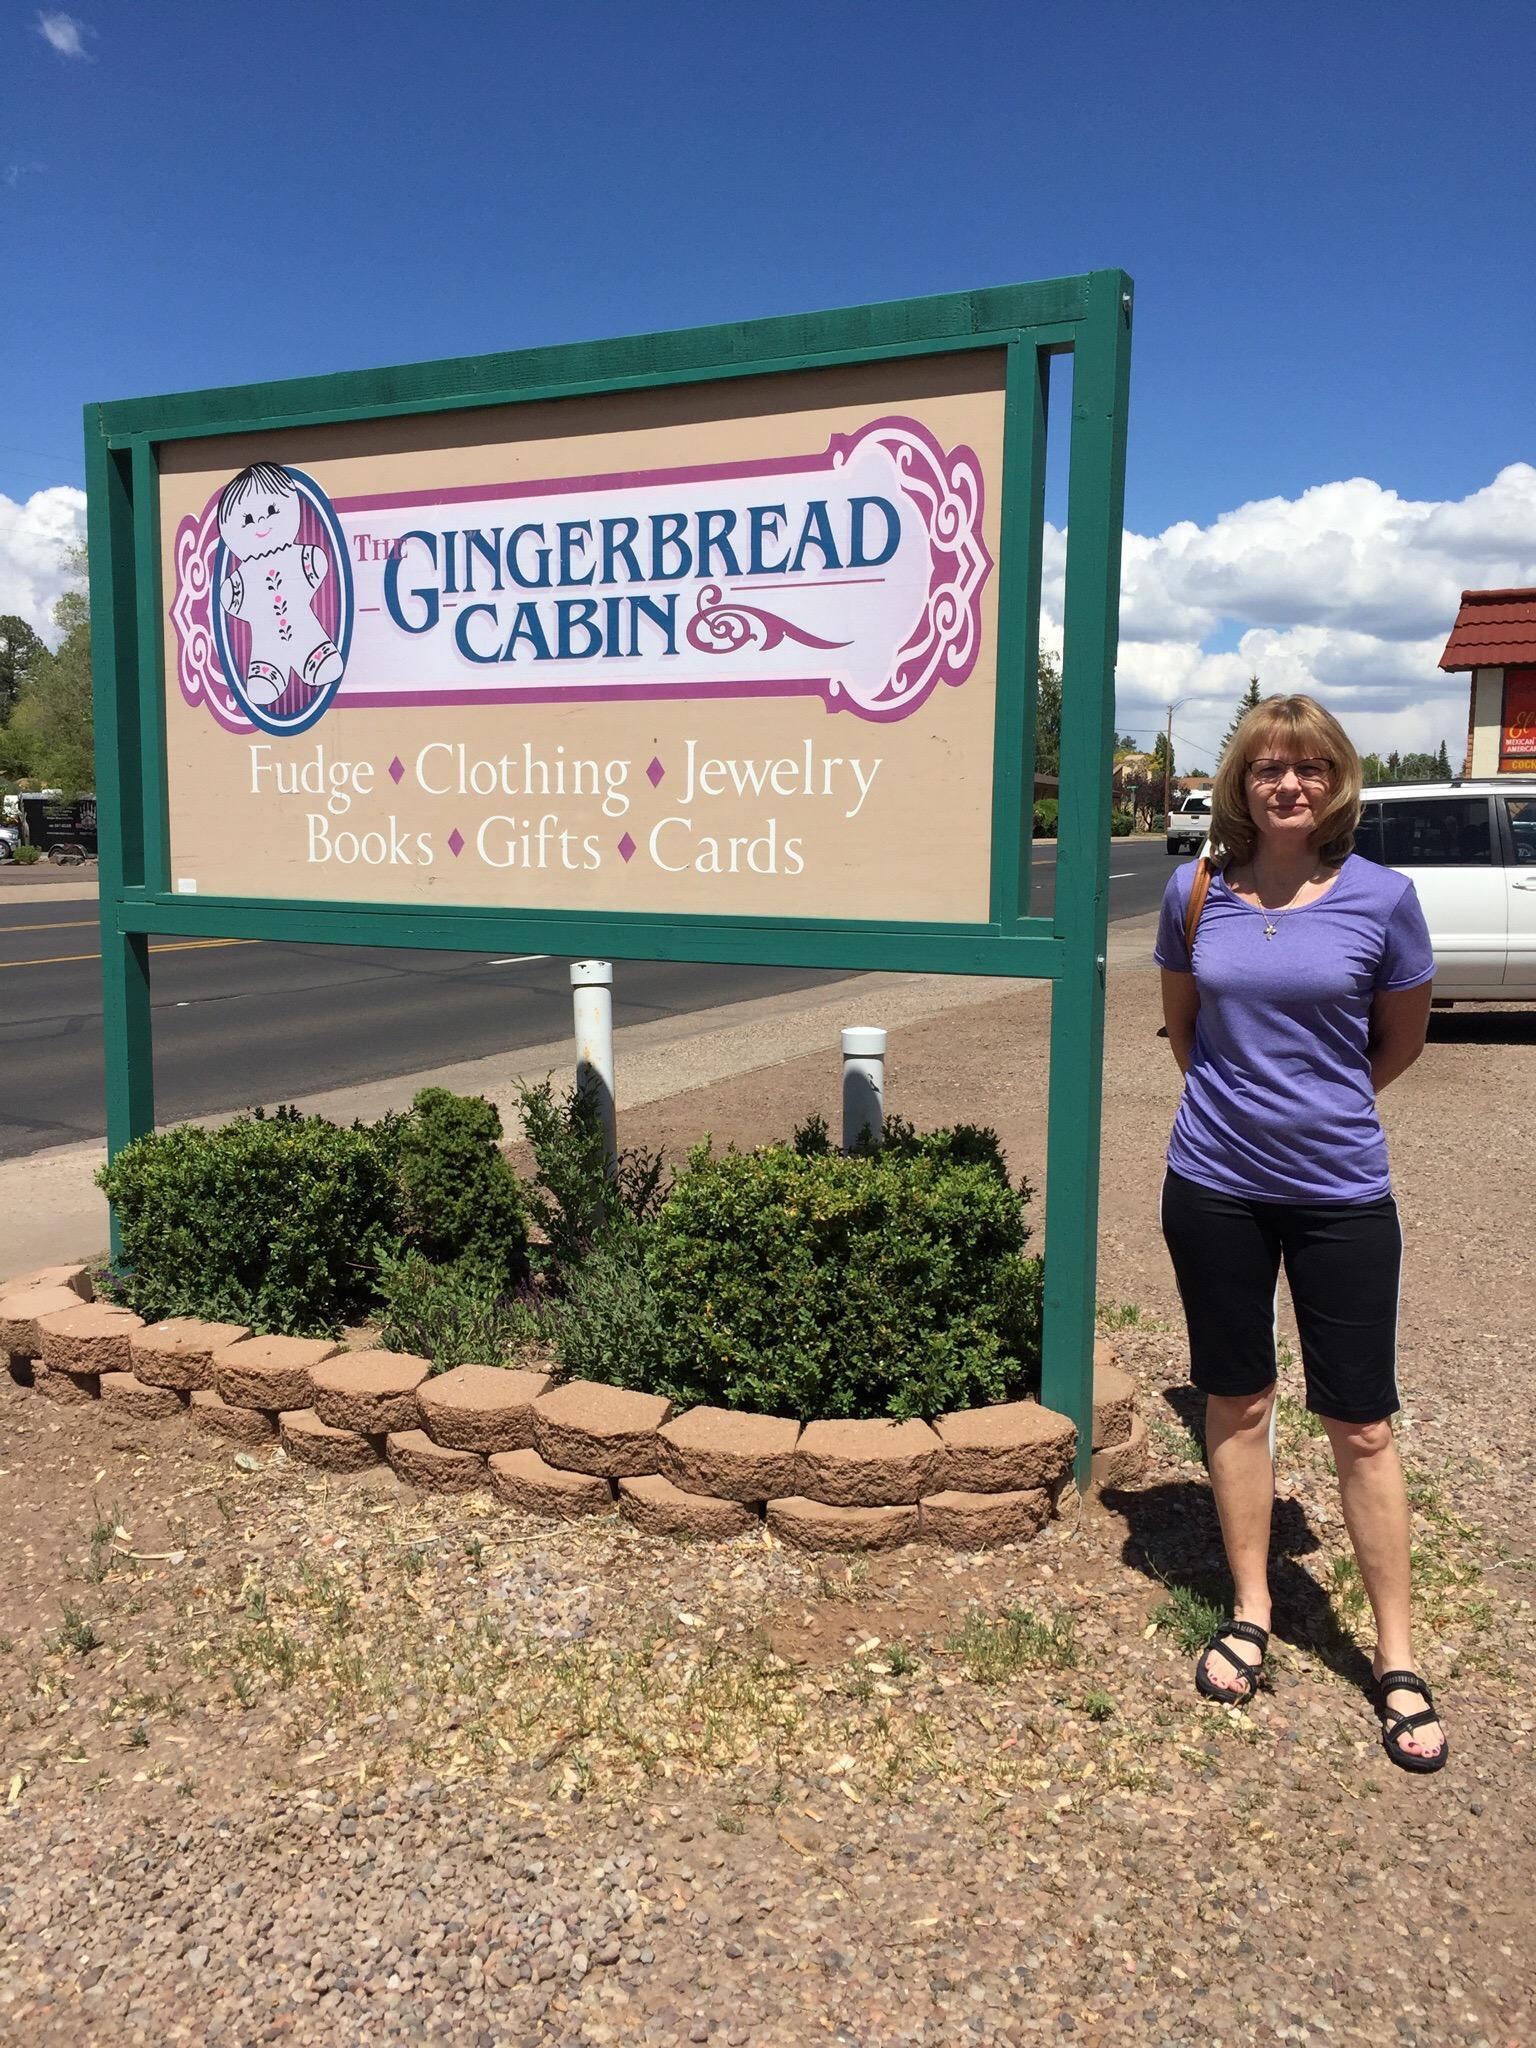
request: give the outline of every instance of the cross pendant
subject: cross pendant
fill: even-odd
[[[1267,940],[1272,939],[1277,935],[1277,929],[1271,921],[1266,919],[1263,935]]]

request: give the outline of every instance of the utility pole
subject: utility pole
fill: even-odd
[[[1164,807],[1165,829],[1167,829],[1171,816],[1171,780],[1173,753],[1172,740],[1172,721],[1174,706],[1170,703],[1167,714],[1164,790]]]

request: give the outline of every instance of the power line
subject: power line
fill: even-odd
[[[1207,742],[1195,740],[1191,737],[1175,730],[1173,736],[1180,744],[1210,755],[1214,763],[1220,750]],[[1117,726],[1120,731],[1131,733],[1151,733],[1162,735],[1164,731],[1163,725],[1149,726],[1143,725],[1138,727],[1124,724]]]

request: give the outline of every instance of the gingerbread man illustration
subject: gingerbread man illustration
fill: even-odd
[[[315,617],[311,599],[332,568],[324,549],[298,543],[303,502],[293,481],[282,469],[261,462],[239,472],[221,492],[217,513],[219,533],[233,565],[221,581],[219,599],[226,615],[244,620],[252,636],[244,687],[250,702],[263,707],[276,703],[287,687],[290,671],[296,671],[311,690],[322,688],[341,674],[343,656]]]

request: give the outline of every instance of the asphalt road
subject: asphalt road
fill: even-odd
[[[406,1074],[559,1039],[571,1026],[568,960],[341,947],[163,939],[152,941],[157,1115],[166,1122]],[[0,1158],[101,1136],[104,1130],[99,953],[93,903],[83,902],[8,904],[0,891]],[[621,961],[615,970],[615,1021],[621,1025],[847,979],[825,971]],[[1112,851],[1111,917],[1122,918],[1157,908],[1171,866],[1160,841],[1117,842]],[[1036,849],[1034,910],[1048,913],[1054,894],[1055,847]]]

